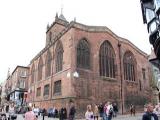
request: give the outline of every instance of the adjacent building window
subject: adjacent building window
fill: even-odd
[[[103,42],[103,43],[100,48],[99,57],[100,74],[100,76],[108,77],[113,78],[115,78],[115,55],[114,50],[110,43],[107,41]]]
[[[34,83],[35,77],[35,68],[34,63],[31,70],[31,83]]]
[[[44,86],[44,93],[43,94],[44,96],[49,95],[49,84],[48,84]]]
[[[56,72],[58,72],[62,70],[63,62],[63,47],[61,43],[62,42],[58,42],[56,48]]]
[[[36,95],[37,97],[41,96],[41,87],[39,87],[38,89],[37,87],[37,91]]]
[[[123,61],[124,71],[124,79],[130,81],[135,81],[135,64],[133,54],[130,52],[126,52],[128,53],[125,53]]]
[[[61,94],[61,80],[54,82],[54,94]]]
[[[147,79],[146,78],[146,71],[143,67],[142,70],[143,80]]]
[[[80,41],[77,47],[77,67],[82,68],[89,69],[90,67],[90,50],[88,42],[85,40],[80,40]]]
[[[42,80],[42,76],[43,64],[42,58],[40,56],[38,67],[38,81]]]
[[[51,65],[52,57],[50,51],[47,53],[46,64],[46,71],[45,69],[46,77],[52,76],[51,75]]]
[[[19,72],[19,76],[22,77],[27,77],[27,74],[25,70],[22,70]]]
[[[19,87],[21,88],[25,88],[25,80],[20,80],[20,81],[19,85],[20,83]]]

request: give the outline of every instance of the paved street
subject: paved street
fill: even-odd
[[[140,114],[136,114],[136,116],[124,115],[119,115],[118,117],[111,119],[114,120],[142,120],[142,113]],[[45,117],[45,120],[58,120],[60,119],[51,118]],[[18,115],[18,116],[17,120],[23,120],[25,119],[21,116],[23,115]],[[42,120],[42,117],[39,117],[38,120]],[[79,120],[86,120],[84,119],[76,119]]]

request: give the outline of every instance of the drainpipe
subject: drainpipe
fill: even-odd
[[[52,81],[53,77],[53,73],[54,74],[53,70],[54,66],[52,66],[51,71],[51,84],[50,89],[51,91],[50,92],[51,96],[50,94],[51,99],[50,97],[51,105],[52,103],[53,91],[53,79]],[[51,63],[53,64],[51,65],[54,65],[54,61],[53,58]]]
[[[118,48],[119,52],[120,68],[120,83],[121,81],[120,86],[120,93],[121,101],[122,113],[123,115],[124,109],[124,105],[123,92],[123,85],[122,72],[122,66],[121,57],[122,59],[121,52],[121,44],[118,40],[118,47],[119,49]]]

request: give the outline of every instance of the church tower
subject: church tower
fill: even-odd
[[[61,13],[58,17],[58,13],[56,13],[55,19],[53,23],[50,25],[49,24],[47,25],[46,38],[46,47],[49,43],[54,42],[54,39],[60,35],[64,28],[65,29],[69,23],[64,16],[62,12]]]

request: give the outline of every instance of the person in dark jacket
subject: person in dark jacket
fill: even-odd
[[[55,109],[55,118],[58,118],[58,111],[59,110]]]
[[[67,119],[67,110],[68,109],[64,108],[64,118]]]
[[[76,110],[73,102],[71,102],[71,106],[69,112],[69,120],[74,120],[75,118],[75,116]]]
[[[147,106],[147,110],[143,115],[142,120],[158,120],[158,116],[154,113],[153,112],[153,105],[152,104],[148,104]]]
[[[116,117],[117,116],[118,108],[117,104],[115,103],[113,103],[113,117]]]
[[[60,110],[60,120],[66,120],[67,118],[67,111],[65,107],[62,107]]]
[[[104,106],[101,102],[98,107],[100,116],[102,119],[104,112]]]
[[[64,120],[64,117],[63,110],[64,112],[63,108],[64,107],[61,108],[59,114],[60,112],[60,120]]]

